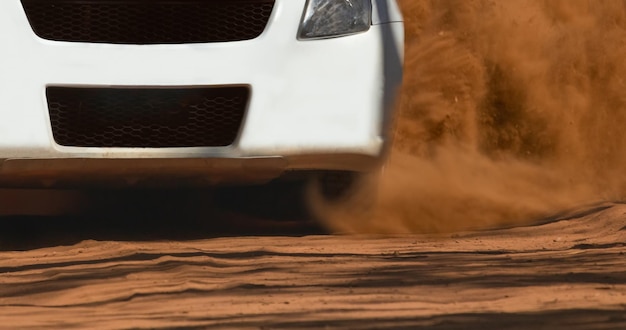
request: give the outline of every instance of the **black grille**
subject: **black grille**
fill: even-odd
[[[227,146],[233,143],[238,134],[247,104],[249,88],[238,87],[137,89],[123,88],[81,88],[47,87],[47,95],[50,117],[54,139],[59,145],[85,147],[147,147],[151,148],[172,147],[212,147]]]
[[[265,29],[274,5],[274,0],[22,0],[23,7],[34,31],[40,38],[59,41],[125,44],[171,44],[221,42],[247,40],[258,37]]]

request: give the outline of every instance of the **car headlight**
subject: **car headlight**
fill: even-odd
[[[300,26],[299,39],[312,39],[327,38],[347,35],[367,31],[371,26],[372,7],[371,0],[308,0],[306,9]]]

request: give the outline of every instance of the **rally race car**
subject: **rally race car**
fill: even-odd
[[[403,22],[396,0],[1,0],[0,11],[0,187],[42,189],[94,186],[148,187],[152,186],[266,182],[296,173],[318,191],[327,191],[325,181],[357,182],[380,169],[389,141],[389,132],[395,98],[402,79],[403,43]]]

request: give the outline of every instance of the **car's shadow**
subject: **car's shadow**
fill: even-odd
[[[81,191],[76,207],[69,215],[0,215],[0,250],[24,250],[61,245],[71,245],[86,240],[144,241],[157,240],[190,240],[229,236],[284,235],[296,236],[325,233],[322,229],[308,217],[295,188],[286,183],[282,185],[241,187],[192,189],[97,190]],[[25,193],[20,198],[28,201],[12,199],[10,203],[25,203],[33,207],[48,202],[39,193],[35,196],[39,201]],[[0,203],[9,203],[7,199],[0,194]]]

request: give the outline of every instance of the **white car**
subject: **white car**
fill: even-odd
[[[0,187],[57,188],[91,185],[136,186],[266,182],[293,172],[307,174],[332,173],[337,175],[377,171],[384,158],[395,98],[402,79],[403,45],[403,21],[396,0],[1,0],[0,5],[0,173]]]

